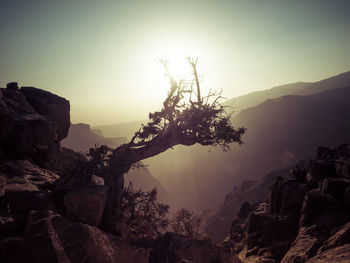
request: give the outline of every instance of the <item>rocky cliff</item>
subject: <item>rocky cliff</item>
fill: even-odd
[[[350,145],[346,144],[332,150],[322,147],[318,148],[317,159],[303,162],[288,171],[280,172],[272,184],[268,199],[254,204],[244,203],[236,217],[232,223],[230,236],[225,240],[226,245],[239,254],[242,262],[280,262],[284,263],[291,262],[349,262],[350,258],[350,171]]]
[[[61,152],[60,141],[67,136],[70,124],[70,104],[67,100],[49,92],[31,87],[25,87],[19,88],[17,83],[9,83],[6,89],[1,89],[0,104],[0,119],[1,123],[0,130],[0,155],[1,159],[26,159],[42,167],[49,168],[56,168],[56,155]]]

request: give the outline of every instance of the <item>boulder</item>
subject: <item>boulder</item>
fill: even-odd
[[[349,179],[350,179],[350,165],[349,161],[345,162],[337,162],[336,165],[336,170],[339,176]]]
[[[6,88],[9,90],[16,90],[14,91],[19,90],[18,83],[16,82],[12,82],[8,83]]]
[[[94,176],[90,184],[72,190],[67,193],[64,198],[64,203],[67,208],[67,217],[74,221],[80,222],[94,226],[99,226],[101,222],[105,208],[107,204],[108,198],[108,187],[104,185],[104,179],[99,177]]]
[[[0,240],[6,237],[14,236],[22,234],[24,231],[25,220],[25,216],[24,215],[16,214],[10,214],[12,215],[6,214],[4,214],[0,216]]]
[[[323,193],[317,190],[314,190],[307,192],[302,208],[300,222],[301,225],[311,225],[321,214],[335,203],[335,199],[329,194]]]
[[[332,160],[318,160],[314,161],[309,162],[309,171],[306,176],[307,183],[311,186],[316,187],[318,187],[319,182],[328,177],[339,177],[339,176],[336,169],[336,162]]]
[[[56,181],[59,177],[54,173],[48,170],[39,167],[25,160],[18,160],[14,161],[7,161],[1,164],[0,165],[0,209],[3,211],[7,211],[11,214],[27,214],[32,209],[36,209],[40,210],[45,209],[54,209],[51,199],[51,192],[44,189],[50,184]]]
[[[0,258],[2,263],[20,263],[20,253],[22,245],[23,239],[23,237],[18,237],[14,236],[16,237],[10,237],[0,240]]]
[[[350,244],[345,244],[345,245],[327,250],[316,256],[305,262],[308,263],[330,263],[334,262],[339,263],[348,263],[350,260]]]
[[[323,244],[319,249],[317,254],[320,254],[328,249],[343,245],[348,243],[349,245],[350,241],[350,222],[348,222],[348,223],[344,225],[334,234],[325,242]]]
[[[0,157],[7,159],[28,159],[33,161],[40,166],[46,168],[55,169],[55,165],[56,155],[61,151],[59,141],[67,136],[70,123],[69,108],[69,102],[66,100],[48,92],[34,88],[23,88],[19,91],[17,83],[9,83],[8,88],[2,90],[2,96],[0,100]]]
[[[329,177],[331,178],[326,178],[322,181],[321,190],[322,192],[331,194],[334,198],[342,202],[344,199],[345,188],[349,187],[349,182],[347,179],[343,178],[335,178]]]
[[[269,202],[270,212],[273,214],[283,214],[294,213],[299,214],[302,206],[306,191],[303,185],[294,180],[290,180],[285,178],[279,177],[274,184],[271,189],[271,193],[269,198]]]
[[[44,90],[39,89],[32,87],[22,87],[20,90],[27,100],[39,115],[40,114],[44,116],[53,124],[57,135],[57,140],[60,141],[68,136],[68,133],[70,125],[70,106],[69,101],[63,98]]]
[[[320,240],[318,236],[313,234],[308,228],[302,227],[299,231],[298,235],[288,251],[285,255],[281,261],[281,263],[285,263],[296,262],[301,263],[305,262],[316,254],[318,248],[319,248],[320,244]]]
[[[77,223],[73,223],[61,216],[49,211],[32,211],[28,217],[26,230],[21,257],[22,262],[35,263],[43,263],[58,262],[73,263],[77,262],[96,263],[94,262],[105,263],[115,262],[122,263],[149,263],[149,251],[141,248],[134,247],[116,237],[103,232],[97,228],[88,225]]]
[[[151,262],[156,263],[165,263],[163,262],[172,263],[184,262],[199,263],[213,263],[217,262],[228,263],[239,263],[240,261],[236,256],[227,254],[223,249],[218,247],[212,243],[208,240],[198,240],[186,237],[182,235],[174,233],[168,232],[159,239],[153,253],[153,257]]]

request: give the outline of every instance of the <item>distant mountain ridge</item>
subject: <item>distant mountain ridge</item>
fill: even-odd
[[[241,110],[252,107],[264,102],[268,99],[276,98],[288,95],[309,95],[331,89],[336,88],[340,88],[347,87],[350,83],[350,71],[315,82],[299,82],[277,86],[270,89],[259,91],[254,92],[234,98],[224,103],[224,104],[232,107],[234,111],[233,117],[235,117],[239,114]]]
[[[62,146],[73,150],[79,152],[85,152],[96,145],[97,146],[103,145],[107,145],[111,147],[117,147],[123,143],[124,143],[128,140],[124,137],[116,137],[108,138],[104,137],[102,131],[98,130],[91,129],[89,124],[80,123],[76,124],[71,124],[69,131],[68,137],[62,141]]]

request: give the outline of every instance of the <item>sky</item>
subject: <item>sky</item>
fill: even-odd
[[[97,125],[118,123],[146,119],[149,112],[160,108],[168,90],[168,84],[158,59],[164,58],[169,60],[175,75],[183,76],[188,69],[184,59],[188,56],[198,57],[203,91],[223,89],[223,97],[230,98],[279,85],[300,81],[315,81],[350,70],[350,1],[326,0],[175,0],[131,0],[125,1],[55,0],[0,0],[0,86],[4,88],[9,81],[17,81],[20,86],[33,86],[50,91],[68,99],[71,104],[71,123],[82,122]]]

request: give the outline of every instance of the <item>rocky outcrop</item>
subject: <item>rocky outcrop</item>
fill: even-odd
[[[15,161],[8,161],[0,164],[0,187],[1,209],[3,211],[7,211],[11,214],[25,214],[29,212],[29,210],[36,209],[49,209],[54,210],[51,200],[51,192],[45,189],[47,186],[56,181],[59,177],[58,175],[48,170],[39,167],[25,160],[19,160]]]
[[[348,263],[350,258],[350,244],[346,244],[346,245],[341,246],[327,250],[319,254],[307,261],[305,262],[308,263],[328,263],[332,262],[343,263]]]
[[[242,262],[235,256],[232,256],[221,248],[218,247],[211,242],[207,240],[198,240],[186,237],[182,235],[174,233],[168,232],[162,237],[158,240],[152,254],[151,263],[161,263],[165,262],[172,263],[184,262],[203,263],[213,263],[217,262],[226,263],[238,263]]]
[[[67,217],[75,221],[81,222],[93,226],[99,226],[101,222],[103,215],[105,209],[107,204],[108,198],[108,188],[109,187],[105,186],[103,178],[98,177],[94,176],[89,184],[78,188],[73,189],[67,193],[64,197],[64,203],[67,208]]]
[[[67,136],[70,123],[70,106],[68,101],[60,97],[49,92],[34,88],[27,87],[19,89],[17,83],[9,83],[6,89],[1,89],[0,106],[0,158],[5,159],[28,159],[45,168],[55,168],[55,156],[60,152],[60,141]]]
[[[328,260],[333,256],[341,262],[348,262],[341,260],[350,259],[349,254],[346,250],[346,244],[350,242],[349,228],[350,216],[350,208],[347,203],[347,190],[350,185],[350,181],[344,168],[350,163],[350,145],[343,145],[334,150],[321,147],[319,148],[316,160],[302,162],[287,173],[283,172],[277,177],[272,185],[268,200],[259,204],[253,210],[240,230],[244,229],[241,240],[245,240],[245,248],[241,254],[241,258],[245,263],[253,259],[266,260],[270,262],[279,262],[283,263],[294,262],[336,262]],[[231,229],[230,241],[234,241],[237,230]]]
[[[203,216],[205,220],[204,225],[205,225],[204,230],[213,234],[213,239],[217,241],[221,241],[228,235],[230,227],[232,224],[232,218],[235,218],[236,214],[240,211],[241,207],[245,202],[249,202],[250,204],[254,204],[267,198],[270,191],[271,185],[274,181],[281,173],[281,171],[277,171],[279,172],[270,173],[260,180],[256,181],[245,181],[238,187],[232,192],[226,195],[224,202],[216,209],[208,212]]]
[[[66,219],[50,211],[33,211],[28,215],[27,227],[23,244],[22,262],[44,263],[55,262],[75,263],[76,262],[95,262],[108,263],[112,262],[127,263],[149,263],[149,251],[139,248],[134,247],[114,236],[105,233],[94,227],[83,224],[73,223]]]
[[[68,136],[68,132],[70,125],[70,106],[69,102],[65,99],[49,92],[32,87],[21,87],[20,91],[25,97],[30,104],[35,110],[39,114],[46,117],[48,121],[52,124],[55,130],[57,136],[57,140],[60,141]]]

